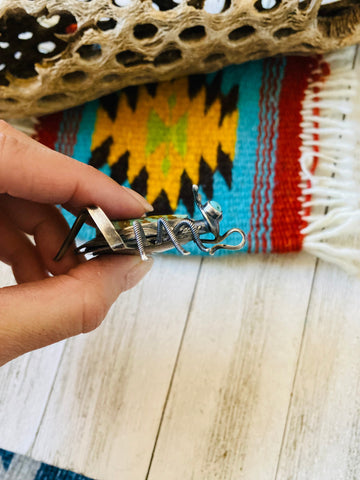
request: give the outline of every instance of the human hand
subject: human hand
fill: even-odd
[[[47,148],[0,120],[0,260],[11,266],[18,285],[0,288],[0,365],[26,352],[96,328],[102,321],[111,305],[120,293],[134,286],[151,267],[151,262],[142,262],[138,256],[107,256],[86,261],[69,250],[61,262],[54,262],[54,257],[68,232],[68,225],[55,204],[60,204],[76,215],[82,207],[88,205],[99,205],[110,218],[136,218],[151,210],[151,206],[138,194],[121,186],[105,175],[95,169]],[[35,244],[29,240],[28,235],[33,235]]]

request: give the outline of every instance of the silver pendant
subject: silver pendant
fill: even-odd
[[[108,218],[100,207],[87,207],[80,213],[55,258],[58,261],[62,259],[65,253],[72,244],[84,223],[91,218],[97,228],[95,238],[75,248],[75,252],[81,254],[90,254],[94,256],[111,253],[116,254],[136,254],[141,256],[142,260],[147,260],[149,255],[158,252],[163,252],[175,248],[182,256],[191,254],[182,246],[192,240],[202,252],[212,255],[219,249],[236,251],[242,249],[246,242],[245,232],[238,228],[233,228],[221,235],[219,225],[222,218],[222,210],[219,204],[211,200],[201,205],[201,196],[198,191],[198,185],[193,185],[194,202],[199,209],[203,218],[199,220],[195,220],[183,215],[146,216],[142,218],[127,220],[117,220],[113,221]],[[238,243],[234,245],[221,243],[232,234],[240,236]],[[213,238],[202,238],[207,234],[212,234]]]

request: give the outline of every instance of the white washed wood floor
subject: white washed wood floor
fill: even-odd
[[[162,480],[243,479],[250,480],[321,479],[332,480],[360,478],[360,294],[360,281],[331,266],[304,255],[264,256],[243,256],[218,259],[158,258],[150,275],[136,288],[120,297],[103,326],[94,332],[27,355],[0,369],[0,446],[102,480]]]
[[[0,368],[0,447],[29,455],[33,458],[73,470],[99,480],[357,480],[360,475],[360,279],[349,276],[338,268],[303,254],[276,256],[231,256],[215,259],[157,257],[152,271],[140,285],[120,297],[102,326],[96,331],[29,354]],[[0,267],[1,285],[12,281],[8,268]]]

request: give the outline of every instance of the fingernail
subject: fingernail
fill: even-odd
[[[153,264],[153,260],[151,257],[147,259],[149,260],[144,261],[137,257],[137,261],[133,267],[127,272],[126,277],[126,285],[125,289],[127,290],[135,286],[150,270]]]
[[[135,191],[131,189],[124,187],[127,192],[136,200],[137,200],[146,211],[147,212],[152,212],[154,209],[152,205],[142,196]]]

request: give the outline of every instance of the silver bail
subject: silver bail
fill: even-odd
[[[220,233],[220,228],[219,223],[222,218],[222,211],[221,207],[217,202],[213,201],[209,201],[204,204],[201,203],[201,196],[198,190],[198,185],[193,185],[192,187],[194,198],[195,203],[199,209],[209,227],[209,231],[216,237],[218,237]]]

